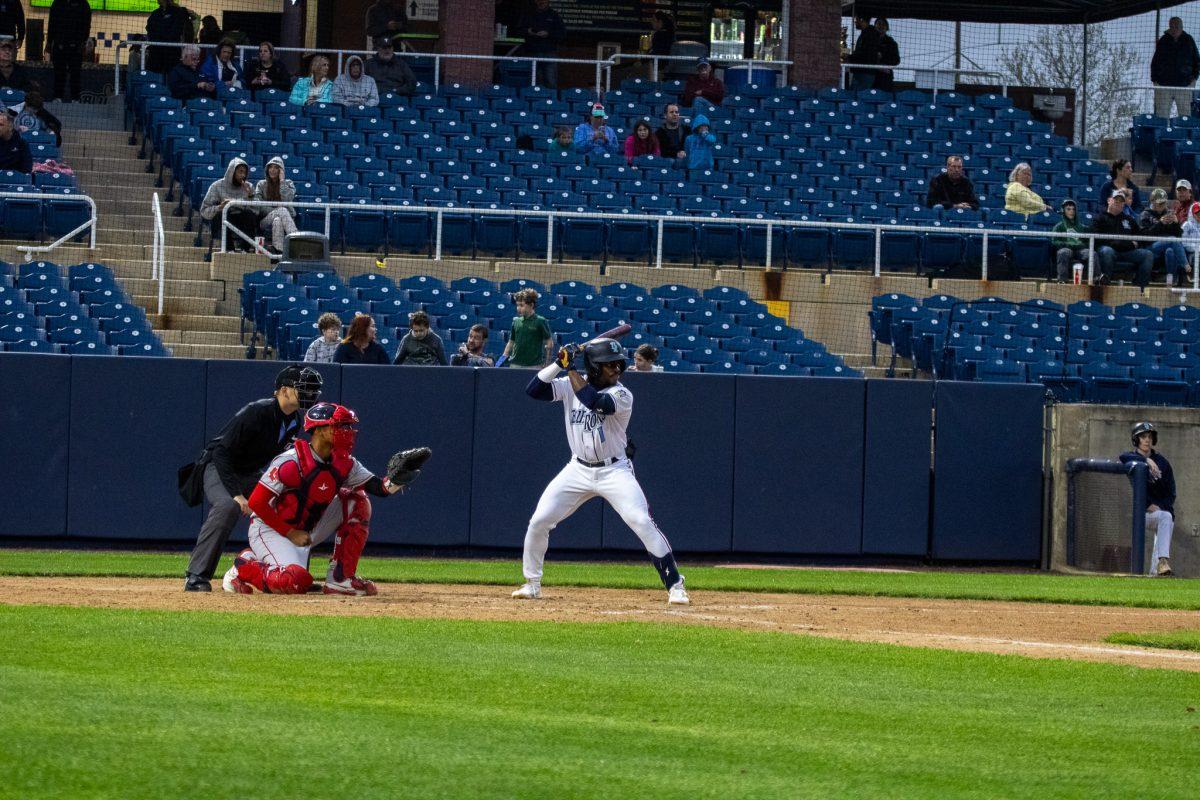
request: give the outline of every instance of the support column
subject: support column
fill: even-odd
[[[438,51],[444,53],[459,53],[485,55],[493,55],[495,24],[495,4],[493,0],[441,0],[439,15],[439,26],[441,33]],[[445,60],[443,64],[442,82],[478,85],[490,85],[492,81],[493,62],[489,60]]]
[[[840,54],[841,4],[838,0],[785,0],[789,11],[788,50],[787,59],[793,62],[790,68],[790,84],[812,89],[839,86],[841,61]]]

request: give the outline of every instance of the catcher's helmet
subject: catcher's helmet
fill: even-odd
[[[277,374],[275,385],[276,390],[285,387],[291,387],[296,389],[299,407],[303,411],[308,411],[319,399],[323,383],[321,375],[313,369],[296,365],[290,365]]]
[[[355,443],[359,419],[354,411],[344,406],[327,402],[320,402],[309,409],[305,416],[304,428],[306,432],[321,427],[330,426],[333,430],[333,445],[336,450],[352,451]]]
[[[1131,431],[1131,440],[1135,449],[1139,444],[1138,439],[1141,434],[1150,432],[1152,445],[1157,445],[1157,431],[1154,425],[1150,422],[1144,421],[1134,425]]]
[[[589,377],[599,374],[601,363],[619,362],[621,373],[625,370],[627,362],[624,349],[618,341],[611,338],[604,337],[592,340],[584,345],[583,350],[585,368]]]

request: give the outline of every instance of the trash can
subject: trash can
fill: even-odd
[[[736,66],[724,69],[723,81],[728,91],[732,92],[748,85],[772,87],[777,87],[779,73],[776,69],[765,67]]]

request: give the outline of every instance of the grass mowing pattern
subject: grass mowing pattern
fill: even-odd
[[[842,570],[738,569],[688,565],[685,560],[681,568],[691,589],[706,591],[737,591],[1042,602],[1179,609],[1200,609],[1200,593],[1192,580],[1156,580],[1137,577],[1101,577],[1034,574],[960,572],[877,572]],[[159,577],[183,577],[187,554],[101,551],[50,551],[0,550],[0,575]],[[362,575],[386,582],[520,585],[520,560],[456,560],[365,558],[359,567]],[[546,568],[546,585],[649,589],[661,587],[650,564],[571,563],[551,561]],[[326,558],[313,558],[312,570],[318,578],[324,577]],[[218,578],[230,563],[228,555],[216,572]]]
[[[496,797],[792,798],[1194,797],[1194,770],[1200,727],[1185,707],[1196,704],[1197,676],[1189,673],[850,643],[792,635],[638,623],[575,624],[347,619],[0,606],[0,763],[6,796],[98,798],[228,797],[481,798]]]
[[[1141,633],[1117,632],[1106,637],[1107,642],[1145,647],[1194,651],[1200,651],[1200,630],[1179,630],[1177,631]]]

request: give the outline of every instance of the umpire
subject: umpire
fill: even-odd
[[[225,545],[240,516],[249,513],[247,497],[271,461],[289,447],[302,428],[304,412],[318,401],[323,381],[315,370],[291,364],[276,376],[274,397],[253,401],[242,408],[210,443],[195,465],[185,466],[180,475],[181,492],[186,492],[185,483],[195,487],[188,499],[193,506],[199,502],[198,482],[202,480],[203,494],[211,506],[189,561],[184,590],[196,592],[211,591],[211,580]]]

